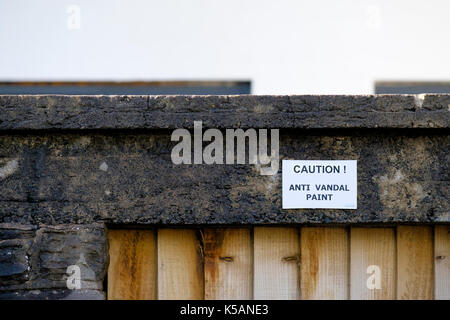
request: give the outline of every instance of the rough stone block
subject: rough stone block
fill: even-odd
[[[17,297],[23,295],[23,298],[29,299],[46,297],[47,293],[56,298],[63,298],[102,297],[103,281],[105,276],[109,260],[106,230],[102,224],[86,225],[73,225],[41,226],[35,229],[31,227],[7,224],[0,224],[0,233],[5,240],[0,240],[0,297]],[[77,266],[80,271],[80,289],[68,290],[67,281],[71,274],[67,272],[69,266]]]

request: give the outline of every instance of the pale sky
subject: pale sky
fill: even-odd
[[[372,94],[375,80],[419,80],[450,81],[450,1],[440,0],[371,0],[272,1],[254,0],[190,0],[133,1],[81,0],[0,0],[0,81],[67,80],[137,80],[157,81],[168,80],[252,80],[252,94]],[[74,6],[79,9],[79,19],[74,18]]]

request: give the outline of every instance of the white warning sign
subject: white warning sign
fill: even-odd
[[[357,160],[282,160],[282,205],[283,209],[309,208],[312,209],[357,209]]]

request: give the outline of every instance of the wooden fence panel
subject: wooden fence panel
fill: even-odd
[[[115,300],[142,300],[156,299],[156,253],[155,232],[152,230],[109,230],[109,244],[110,262],[108,272],[108,299]]]
[[[431,227],[423,226],[397,226],[397,299],[408,300],[416,300],[414,299],[424,300],[433,299],[433,252],[432,231]]]
[[[301,228],[301,299],[348,299],[348,261],[349,257],[348,240],[348,233],[346,228],[330,228],[314,227],[308,228]]]
[[[299,258],[300,250],[298,229],[294,228],[254,227],[254,299],[299,299],[300,295],[299,288]]]
[[[253,282],[253,257],[251,237],[251,230],[243,228],[231,228],[223,229],[212,228],[204,230],[205,280],[205,299],[214,299],[218,300],[233,299],[253,299]]]
[[[396,253],[395,230],[392,228],[351,228],[351,248],[350,281],[351,285],[350,292],[350,298],[354,300],[382,300],[396,299]]]
[[[162,300],[181,299],[189,300],[194,299],[204,299],[203,267],[203,260],[201,254],[201,246],[197,236],[197,231],[190,229],[158,229],[158,299]]]
[[[435,299],[440,300],[450,300],[450,226],[435,226],[435,250],[434,254],[435,264]]]
[[[304,227],[300,229],[289,227],[255,227],[252,234],[252,228],[205,228],[202,232],[193,229],[125,230],[109,230],[110,262],[108,273],[108,299],[285,299],[443,299],[450,300],[450,225],[432,226],[400,226],[393,228],[353,227],[349,229],[338,227]],[[376,272],[381,272],[380,284],[376,280]]]

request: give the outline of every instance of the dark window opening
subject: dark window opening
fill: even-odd
[[[450,82],[437,82],[415,81],[377,81],[375,84],[375,94],[411,94],[434,93],[450,93]]]
[[[176,94],[187,95],[226,95],[251,94],[251,85],[250,81],[157,81],[147,82],[143,81],[121,82],[108,82],[89,81],[87,82],[0,82],[0,94],[56,94],[79,95],[172,95]]]

